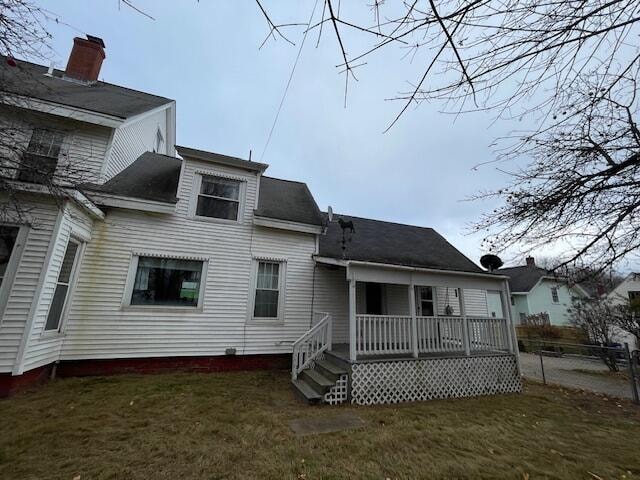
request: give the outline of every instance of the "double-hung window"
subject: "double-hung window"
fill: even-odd
[[[256,278],[253,309],[253,318],[260,319],[270,319],[274,320],[280,318],[281,300],[281,294],[283,282],[283,262],[265,261],[257,261]]]
[[[18,174],[17,179],[22,181],[36,183],[44,183],[51,180],[57,167],[58,159],[64,138],[64,132],[39,128],[35,128],[32,133],[27,149],[23,154]]]
[[[68,243],[57,280],[52,302],[49,310],[45,326],[45,331],[56,331],[60,329],[61,322],[67,302],[76,267],[80,244],[71,238]]]
[[[558,288],[556,287],[551,287],[552,302],[555,303],[559,303],[559,299]]]
[[[135,275],[128,303],[135,306],[165,306],[196,307],[200,305],[202,291],[204,262],[200,260],[194,260],[158,257],[144,256],[134,256]]]
[[[237,221],[239,217],[240,205],[241,181],[237,180],[208,175],[202,175],[195,212],[195,216],[215,218]]]
[[[13,226],[4,226],[0,225],[0,286],[2,286],[6,276],[9,262],[11,258],[19,231],[19,227]]]

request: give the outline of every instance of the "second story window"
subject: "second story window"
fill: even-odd
[[[240,181],[207,175],[203,175],[201,181],[200,189],[197,200],[196,211],[196,216],[217,218],[222,219],[237,221],[238,219],[240,203]]]
[[[557,287],[553,287],[551,288],[552,302],[555,303],[559,303],[559,296]]]
[[[17,178],[18,180],[35,183],[44,183],[51,180],[56,169],[61,148],[64,137],[64,133],[60,131],[36,128],[33,131],[27,148],[23,154]]]

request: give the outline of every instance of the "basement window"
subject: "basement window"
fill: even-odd
[[[135,256],[133,260],[136,274],[131,287],[130,306],[165,306],[198,307],[201,302],[203,282],[203,261],[171,258],[165,258],[145,256]]]
[[[32,132],[28,147],[23,154],[17,177],[18,180],[33,183],[38,183],[43,184],[51,181],[56,169],[61,148],[64,137],[64,133],[60,131],[35,128]]]
[[[195,215],[201,217],[206,217],[237,221],[239,217],[240,205],[240,193],[241,181],[219,177],[206,175],[202,175],[197,200]]]

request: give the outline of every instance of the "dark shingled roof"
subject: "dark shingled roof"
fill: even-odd
[[[62,79],[64,72],[55,69],[52,76],[45,75],[48,69],[43,66],[20,60],[16,60],[18,65],[14,67],[8,65],[4,56],[0,56],[0,89],[6,92],[57,103],[67,106],[104,114],[124,119],[143,113],[171,102],[172,100],[158,96],[99,81],[92,84],[84,84],[79,82]]]
[[[333,215],[353,222],[355,231],[347,244],[345,259],[397,265],[469,272],[483,272],[480,268],[465,256],[433,229],[342,215]],[[337,222],[330,222],[326,236],[320,236],[319,256],[342,259],[343,255],[341,247],[342,230]]]
[[[305,183],[279,179],[263,176],[260,181],[259,202],[255,214],[259,216],[319,226],[323,225],[323,217],[310,191]]]
[[[494,273],[509,276],[509,285],[511,292],[529,292],[537,283],[541,278],[550,275],[548,271],[542,268],[534,266],[519,266],[515,267],[501,268]]]
[[[210,161],[216,163],[233,167],[240,168],[250,171],[262,172],[269,166],[265,164],[246,160],[235,157],[220,154],[181,146],[176,146],[176,149],[181,156],[193,158],[206,161]]]
[[[182,161],[177,158],[150,152],[145,152],[129,166],[102,185],[86,185],[84,189],[93,191],[149,200],[171,203],[177,203],[177,191]]]

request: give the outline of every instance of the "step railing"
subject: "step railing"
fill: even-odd
[[[411,326],[412,316],[366,315],[356,315],[356,316],[356,355],[382,355],[403,354],[412,353],[412,330]]]
[[[332,345],[332,319],[330,314],[325,312],[314,312],[314,320],[319,317],[321,318],[314,326],[293,343],[292,364],[292,380],[296,380],[298,376],[303,370],[311,365],[315,359],[326,350],[330,350]]]

